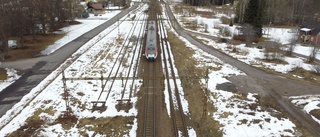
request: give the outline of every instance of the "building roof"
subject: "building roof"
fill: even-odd
[[[91,5],[94,9],[98,10],[102,10],[103,8],[103,4],[99,3],[94,3]]]
[[[307,28],[302,28],[299,30],[304,31],[311,31],[311,29]]]
[[[311,34],[313,34],[317,35],[320,31],[320,19],[311,19],[313,20],[308,20],[303,23],[300,28],[302,28],[299,30],[304,29],[309,29],[311,30]]]

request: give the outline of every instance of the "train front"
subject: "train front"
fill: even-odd
[[[156,58],[156,53],[155,46],[149,46],[147,47],[146,56],[147,60],[152,61],[154,61]]]

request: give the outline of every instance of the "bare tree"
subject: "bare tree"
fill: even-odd
[[[286,54],[290,56],[292,55],[297,43],[298,43],[299,40],[297,35],[295,34],[296,35],[292,35],[291,39],[290,37],[290,42],[286,50]]]
[[[314,62],[316,59],[316,57],[319,51],[319,47],[316,45],[315,44],[312,48],[311,52],[308,59],[308,62]]]
[[[320,73],[320,65],[318,64],[314,65],[313,65],[311,69],[313,69],[313,72],[319,75]]]
[[[283,60],[283,55],[281,49],[281,44],[279,42],[267,41],[265,42],[265,46],[264,55],[266,60],[268,61]]]
[[[10,22],[9,17],[10,15],[8,11],[6,6],[9,5],[10,1],[8,0],[1,0],[0,3],[0,36],[0,40],[2,44],[0,53],[2,54],[1,59],[2,60],[3,60],[8,57],[9,57],[8,42],[8,38],[10,34]]]
[[[237,4],[238,7],[237,8],[238,12],[237,10],[238,14],[238,18],[237,16],[238,19],[238,22],[243,22],[243,17],[247,3],[248,3],[248,0],[240,0],[238,6]]]
[[[255,32],[252,25],[248,24],[244,24],[243,29],[243,33],[245,37],[246,45],[248,47],[250,47],[252,45],[253,39],[255,35]]]

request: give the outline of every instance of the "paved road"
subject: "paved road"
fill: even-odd
[[[284,110],[290,114],[290,116],[298,121],[302,127],[306,129],[315,136],[320,136],[320,125],[316,122],[307,114],[303,112],[296,107],[288,100],[287,96],[297,95],[316,94],[320,94],[320,85],[311,83],[284,78],[279,76],[267,73],[261,70],[248,65],[231,57],[201,43],[197,41],[190,36],[188,31],[184,30],[177,22],[173,14],[168,5],[166,5],[167,12],[173,26],[179,35],[187,39],[191,43],[206,52],[213,55],[223,61],[239,69],[248,75],[246,76],[241,76],[231,77],[230,80],[238,87],[240,91],[256,92],[263,96],[269,96],[275,100],[281,107]]]
[[[36,86],[62,63],[73,53],[88,41],[105,29],[115,23],[116,23],[118,18],[121,18],[129,13],[129,12],[138,7],[139,3],[137,3],[129,9],[124,10],[114,17],[109,20],[103,24],[90,31],[86,33],[74,40],[68,43],[60,49],[52,54],[43,57],[26,60],[14,62],[5,62],[1,64],[0,68],[13,68],[23,70],[24,73],[21,78],[12,84],[1,92],[0,93],[0,118],[14,105],[21,100],[23,96],[27,94]]]

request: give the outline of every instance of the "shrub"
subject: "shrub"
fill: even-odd
[[[233,38],[235,40],[237,40],[245,42],[246,40],[245,36],[241,35],[234,35]],[[258,43],[260,39],[257,37],[256,36],[253,40],[254,43]]]
[[[78,121],[78,119],[72,112],[68,111],[67,111],[63,113],[58,117],[57,122],[62,124],[63,128],[68,130],[69,129]]]
[[[228,17],[224,16],[223,15],[220,19],[220,21],[224,24],[229,24],[230,23],[230,19]]]
[[[313,65],[312,70],[313,68],[313,72],[319,75],[320,75],[320,65]]]

